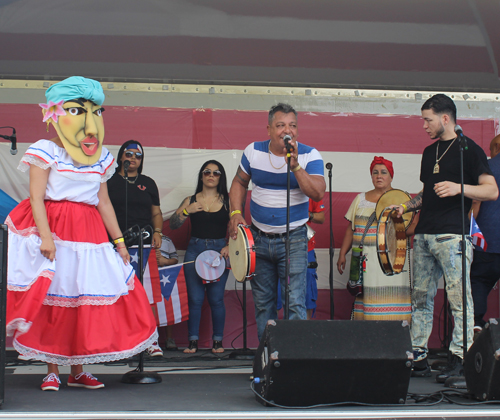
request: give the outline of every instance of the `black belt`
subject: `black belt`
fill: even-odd
[[[251,226],[251,228],[258,232],[261,235],[266,237],[270,239],[282,238],[286,238],[286,232],[284,233],[267,233],[262,231],[258,228],[252,223]],[[290,234],[301,227],[303,226],[301,226],[289,231]]]

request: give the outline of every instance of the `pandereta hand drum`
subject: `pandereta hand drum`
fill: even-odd
[[[254,247],[253,235],[248,227],[243,225],[239,225],[238,228],[237,238],[235,240],[231,239],[229,241],[229,257],[232,271],[235,278],[238,282],[243,282],[254,274],[255,270],[256,257]]]
[[[377,251],[380,264],[383,272],[387,275],[391,275],[398,274],[402,272],[406,257],[406,250],[407,242],[405,230],[405,224],[403,218],[397,215],[397,210],[387,208],[383,210],[378,222],[376,239]]]
[[[376,207],[376,220],[379,220],[382,213],[385,209],[391,205],[399,205],[404,203],[412,198],[408,193],[398,189],[393,189],[386,192],[381,196],[377,202]],[[402,215],[404,222],[405,228],[406,230],[413,220],[414,216],[414,212],[409,212]]]
[[[202,252],[196,257],[195,264],[195,269],[197,273],[200,277],[206,281],[214,281],[220,278],[224,272],[226,266],[226,262],[219,252],[212,250],[207,250]]]

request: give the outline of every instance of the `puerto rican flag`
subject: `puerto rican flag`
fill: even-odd
[[[159,326],[172,325],[187,320],[189,316],[187,288],[184,273],[184,264],[177,264],[171,266],[159,268],[159,281],[162,298],[162,302],[156,302],[154,313]]]
[[[163,326],[172,325],[187,320],[189,316],[187,290],[184,274],[183,264],[179,264],[167,267],[158,268],[156,254],[149,246],[145,246],[143,253],[145,267],[143,279],[143,285],[159,327]],[[131,264],[138,275],[138,248],[133,247],[128,250],[131,256]]]
[[[472,213],[471,215],[470,228],[470,234],[472,237],[472,241],[475,246],[480,248],[484,251],[488,250],[487,249],[487,244],[483,235]]]

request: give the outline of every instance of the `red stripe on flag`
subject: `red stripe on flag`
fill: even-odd
[[[148,268],[150,276],[151,281],[151,285],[153,297],[153,301],[154,303],[162,301],[163,297],[161,293],[161,288],[157,262],[155,249],[151,249],[148,260]]]

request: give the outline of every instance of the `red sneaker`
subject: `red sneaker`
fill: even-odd
[[[68,378],[67,386],[72,387],[81,387],[89,389],[94,389],[103,388],[105,385],[97,380],[98,379],[88,372],[82,372],[74,377],[71,374]]]
[[[51,373],[45,377],[41,386],[42,391],[57,391],[59,390],[59,386],[61,382],[58,376],[54,373]]]
[[[159,348],[158,342],[155,341],[147,350],[149,356],[154,357],[161,357],[163,356],[163,352],[161,348],[160,346]]]

